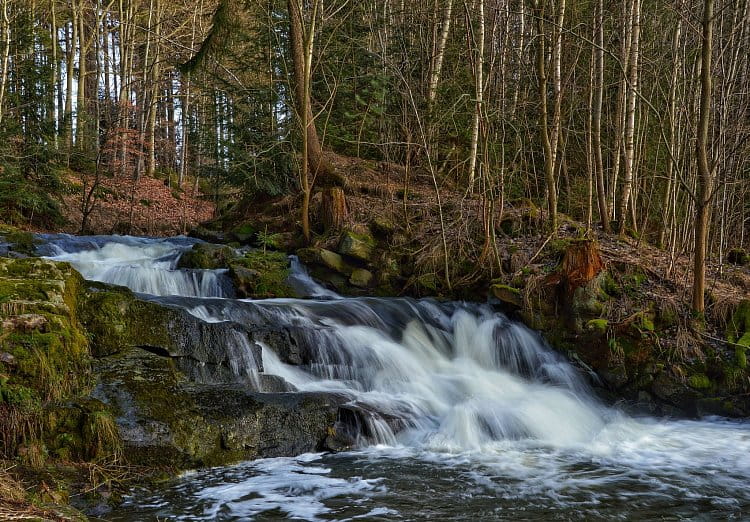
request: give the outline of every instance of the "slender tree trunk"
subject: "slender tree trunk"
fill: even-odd
[[[624,166],[622,190],[620,196],[618,213],[619,223],[618,232],[622,233],[625,231],[633,183],[635,147],[635,118],[639,73],[640,8],[640,0],[633,0],[632,27],[632,39],[630,47],[631,54],[628,85],[626,91],[626,110],[624,134]]]
[[[596,23],[595,78],[595,92],[592,119],[592,132],[593,150],[595,158],[595,168],[597,200],[601,224],[603,229],[606,233],[611,233],[611,229],[604,180],[605,181],[601,134],[601,130],[605,67],[604,60],[604,0],[598,0],[596,16]]]
[[[473,118],[471,142],[468,184],[469,190],[473,191],[477,161],[477,157],[480,128],[484,99],[484,75],[483,75],[485,56],[485,19],[484,0],[478,0],[478,31],[476,44],[476,50],[475,71],[474,75],[475,81],[475,109]],[[466,20],[470,24],[470,17]],[[466,5],[467,13],[470,13]]]
[[[4,104],[6,87],[8,80],[11,39],[11,30],[9,14],[9,0],[2,0],[2,26],[1,24],[3,44],[2,57],[2,68],[0,78],[0,123],[2,123],[4,112]]]
[[[547,95],[547,81],[544,20],[544,9],[542,4],[543,0],[532,0],[532,9],[536,20],[537,34],[536,69],[538,80],[540,103],[539,121],[541,138],[544,151],[544,165],[547,196],[547,204],[549,216],[549,225],[552,232],[557,231],[557,189],[554,171],[554,153],[550,139],[549,118]]]
[[[704,0],[704,7],[702,27],[701,70],[700,78],[701,84],[700,110],[698,124],[698,132],[696,144],[696,157],[698,168],[698,179],[696,195],[695,230],[695,245],[693,275],[694,276],[692,305],[694,313],[703,314],[705,310],[704,296],[705,292],[705,262],[709,215],[714,179],[708,156],[708,146],[712,90],[712,63],[714,12],[714,0]]]
[[[447,0],[443,13],[443,18],[440,37],[434,57],[431,64],[430,82],[428,88],[428,101],[431,107],[434,102],[437,94],[437,89],[441,76],[443,62],[452,19],[452,14],[453,0]]]

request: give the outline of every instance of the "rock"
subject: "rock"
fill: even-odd
[[[371,260],[373,253],[375,243],[372,237],[366,234],[359,234],[349,231],[345,231],[342,235],[339,242],[337,250],[340,254],[354,258],[361,261],[367,262]]]
[[[373,234],[377,237],[387,240],[391,239],[395,232],[396,228],[395,224],[391,221],[385,218],[381,217],[377,217],[369,223],[369,227]]]
[[[492,294],[503,303],[514,308],[521,308],[523,304],[522,296],[519,290],[510,286],[501,284],[493,284],[491,287]]]
[[[220,231],[211,229],[201,226],[199,226],[189,232],[187,236],[200,239],[209,243],[217,244],[218,243],[224,243],[227,239],[224,233]]]
[[[289,274],[289,261],[286,255],[280,252],[270,251],[253,250],[238,258],[233,259],[229,265],[230,270],[229,274],[235,285],[238,298],[296,297],[295,292],[287,282]]]
[[[344,262],[342,257],[336,253],[325,249],[320,250],[320,258],[324,266],[342,274],[348,274],[352,273],[352,269]]]
[[[252,297],[256,292],[256,288],[261,278],[261,273],[256,270],[235,265],[230,270],[230,275],[235,286],[236,295],[239,297],[244,298]]]
[[[186,379],[171,359],[135,349],[102,360],[96,369],[101,378],[94,395],[112,406],[116,414],[115,419],[125,446],[125,455],[130,463],[151,466],[163,465],[179,469],[218,465],[252,458],[286,456],[326,449],[325,440],[336,421],[338,406],[346,400],[335,395],[308,393],[255,393],[240,385],[224,384],[196,384]]]
[[[356,287],[365,288],[369,286],[373,279],[373,275],[370,271],[363,269],[355,269],[350,277],[349,282]]]
[[[2,330],[9,331],[19,330],[25,332],[30,332],[36,330],[42,330],[47,324],[47,319],[45,316],[37,314],[24,314],[20,315],[12,316],[2,320]]]
[[[340,255],[332,251],[316,247],[299,249],[297,253],[300,260],[307,265],[318,265],[343,275],[349,276],[353,273],[354,268],[347,264]]]
[[[249,223],[245,223],[233,229],[229,234],[230,239],[231,239],[245,245],[252,244],[256,237],[257,232],[256,228],[253,224]]]
[[[218,245],[207,243],[197,243],[190,250],[183,253],[178,262],[177,267],[191,269],[215,269],[228,268],[230,261],[237,256],[236,252],[231,247],[224,245]]]

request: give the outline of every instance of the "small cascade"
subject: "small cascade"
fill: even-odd
[[[184,238],[156,240],[126,236],[98,236],[83,238],[64,235],[44,236],[47,242],[41,253],[54,260],[70,262],[86,279],[128,287],[134,292],[158,296],[231,297],[233,293],[231,284],[225,270],[198,270],[176,269],[177,262],[184,251],[190,249],[196,241]]]

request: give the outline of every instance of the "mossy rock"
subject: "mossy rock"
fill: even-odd
[[[253,244],[254,241],[258,232],[257,228],[251,223],[244,223],[231,230],[229,234],[230,238],[244,245]]]
[[[230,262],[230,275],[234,283],[238,297],[245,298],[295,297],[295,293],[287,281],[289,276],[289,262],[286,255],[280,252],[266,251],[257,250],[246,253],[244,257],[238,258]]]
[[[597,319],[593,319],[586,322],[586,330],[593,331],[602,334],[606,332],[609,326],[609,321],[606,319],[601,318]]]
[[[236,252],[231,247],[224,245],[216,245],[208,243],[197,243],[190,250],[183,253],[178,262],[177,267],[191,269],[207,269],[211,270],[216,269],[228,268],[230,261],[237,256]]]
[[[103,359],[99,369],[102,380],[97,392],[111,404],[115,412],[115,420],[123,435],[124,455],[130,463],[151,466],[166,466],[179,469],[221,465],[254,458],[293,455],[325,449],[325,439],[336,424],[338,404],[345,399],[323,394],[253,393],[243,386],[224,384],[196,384],[189,381],[177,368],[173,359],[163,357],[141,350],[132,351]]]
[[[317,265],[325,267],[333,271],[349,277],[355,269],[345,261],[342,256],[335,252],[321,248],[313,247],[298,250],[297,254],[300,260],[307,265]]]
[[[370,261],[373,255],[375,246],[375,242],[371,235],[364,234],[360,234],[350,231],[346,231],[342,233],[337,249],[339,254],[351,257],[358,260],[366,262]]]
[[[349,282],[354,286],[360,288],[365,288],[369,287],[373,280],[374,275],[370,271],[363,269],[355,269],[350,277]]]
[[[391,238],[395,232],[396,226],[393,222],[385,218],[381,217],[377,217],[369,223],[369,227],[372,232],[374,236],[387,240]]]
[[[694,389],[703,390],[707,389],[711,387],[711,382],[709,378],[704,374],[693,374],[688,379],[688,385]]]
[[[78,394],[87,386],[89,357],[88,342],[77,316],[77,308],[82,290],[82,278],[70,265],[36,258],[14,259],[0,258],[0,321],[2,325],[3,351],[15,361],[6,381],[5,387],[24,387],[33,391],[41,400],[58,400]]]
[[[523,305],[523,299],[520,290],[504,284],[493,284],[490,289],[493,295],[503,303],[515,308],[521,308]]]
[[[5,242],[7,242],[10,250],[17,253],[27,256],[34,256],[38,242],[33,234],[7,225],[0,225],[0,234]]]

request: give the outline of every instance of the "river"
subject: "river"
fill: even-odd
[[[395,298],[343,298],[315,283],[294,259],[291,281],[303,299],[236,300],[225,270],[176,270],[177,258],[195,242],[189,238],[153,239],[115,236],[79,237],[44,236],[43,255],[70,262],[88,279],[127,286],[145,298],[181,306],[204,321],[235,321],[251,326],[261,319],[305,330],[317,348],[311,360],[296,364],[285,363],[267,346],[262,346],[262,362],[239,353],[235,371],[248,385],[262,392],[262,375],[281,377],[290,390],[343,393],[361,411],[368,412],[359,429],[357,450],[333,454],[313,454],[261,460],[191,472],[159,487],[134,489],[108,520],[529,520],[552,519],[693,520],[742,519],[750,508],[750,423],[716,418],[677,420],[630,416],[600,402],[577,369],[548,347],[536,333],[481,304]]]

